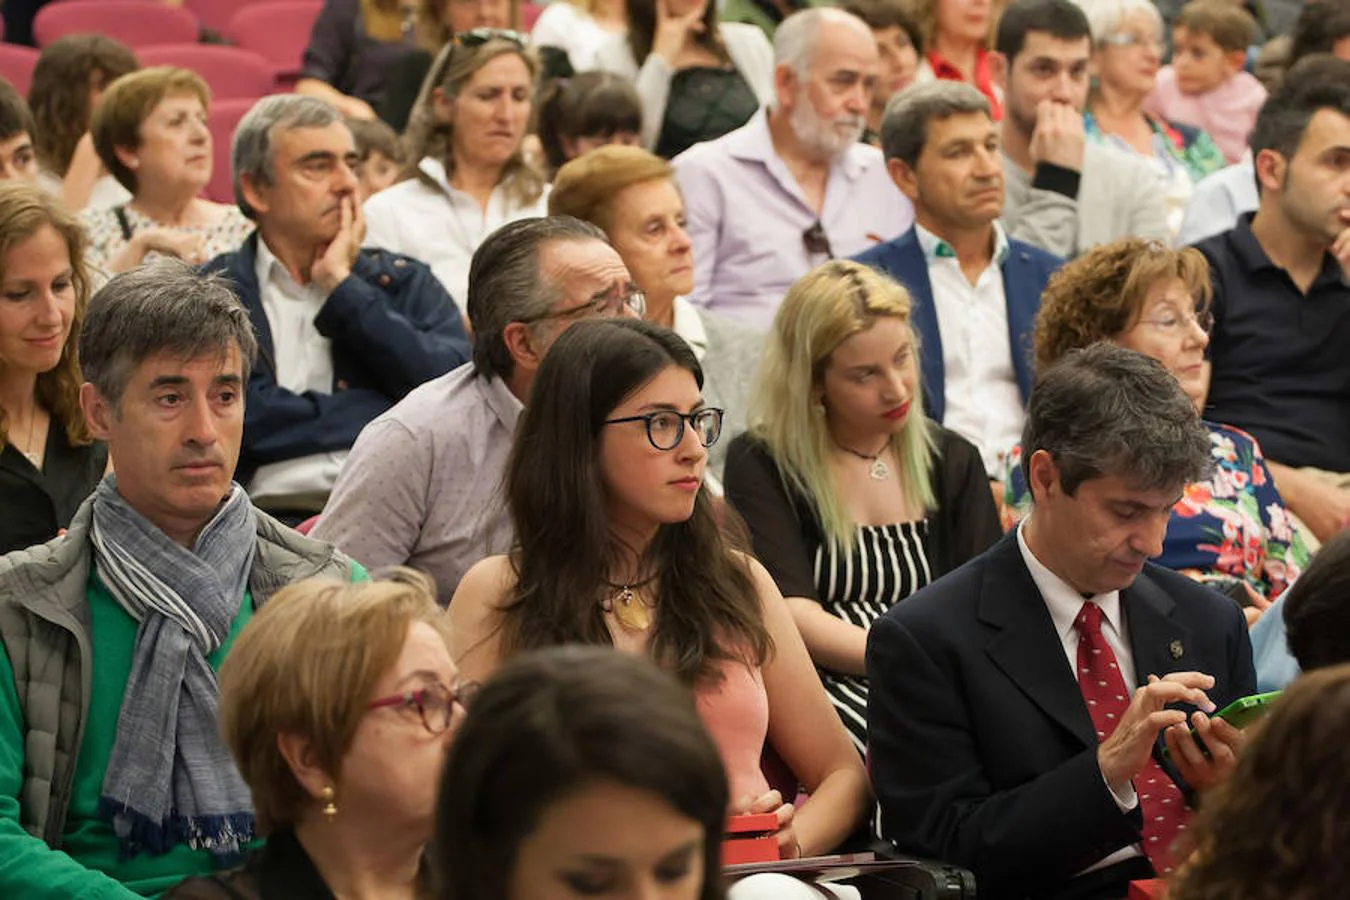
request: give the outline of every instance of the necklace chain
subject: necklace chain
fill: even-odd
[[[869,477],[876,481],[884,481],[889,477],[890,467],[881,457],[889,446],[889,442],[874,454],[865,454],[842,444],[834,440],[835,446],[858,458],[868,461],[870,465],[868,469]]]

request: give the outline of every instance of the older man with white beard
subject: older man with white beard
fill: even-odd
[[[766,329],[787,289],[798,277],[830,258],[847,258],[901,234],[914,222],[912,206],[889,179],[881,151],[859,143],[878,73],[878,49],[870,29],[854,15],[822,6],[793,14],[780,25],[774,38],[776,101],[744,126],[716,140],[692,147],[673,161],[683,193],[695,263],[693,303]]]

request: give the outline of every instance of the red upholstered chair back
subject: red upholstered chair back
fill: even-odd
[[[209,29],[221,35],[226,35],[232,17],[244,6],[260,2],[270,2],[270,0],[184,0],[183,6],[195,15],[203,28]]]
[[[252,51],[233,46],[198,44],[172,44],[144,48],[136,54],[144,67],[167,65],[189,69],[197,73],[209,86],[214,101],[261,97],[272,92],[275,84],[273,67],[263,57]]]
[[[44,47],[63,36],[79,33],[98,33],[115,39],[135,49],[158,44],[195,42],[199,38],[200,27],[195,16],[185,9],[142,0],[63,0],[63,2],[49,3],[38,12],[33,23],[34,37],[38,47]]]
[[[240,120],[256,101],[250,98],[223,100],[212,104],[208,117],[208,124],[213,140],[213,168],[211,180],[204,193],[208,199],[218,202],[231,204],[235,202],[232,186],[230,151],[234,130]]]
[[[33,48],[11,44],[0,44],[0,75],[10,82],[18,93],[26,97],[30,86],[33,70],[40,53]]]
[[[323,5],[322,0],[277,0],[277,2],[253,3],[240,8],[232,18],[225,35],[239,46],[256,52],[273,66],[277,88],[288,89],[293,86],[300,72],[304,50],[308,44],[314,23]]]

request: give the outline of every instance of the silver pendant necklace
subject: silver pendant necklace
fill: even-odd
[[[836,446],[848,453],[861,459],[869,461],[868,474],[871,479],[877,481],[884,481],[890,476],[890,467],[881,457],[886,450],[885,446],[875,454],[865,454],[840,444],[836,441]]]

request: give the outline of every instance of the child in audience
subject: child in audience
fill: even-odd
[[[1247,51],[1254,38],[1256,25],[1249,12],[1224,0],[1195,0],[1183,7],[1173,23],[1173,63],[1160,70],[1153,92],[1145,103],[1145,112],[1204,130],[1210,134],[1230,164],[1239,160],[1245,151],[1247,138],[1268,92],[1254,76],[1244,71]]]
[[[547,170],[552,176],[567,162],[601,146],[612,144],[640,146],[643,117],[642,105],[632,81],[624,76],[602,71],[593,71],[567,78],[555,79],[542,95],[538,111],[537,132]]]
[[[368,120],[347,118],[346,123],[352,134],[359,160],[358,188],[362,204],[374,195],[396,183],[403,161],[401,149],[398,136],[389,125],[380,120]]]
[[[37,164],[32,138],[34,127],[32,116],[27,103],[7,80],[0,78],[0,181],[17,180],[32,182],[37,178]]]

